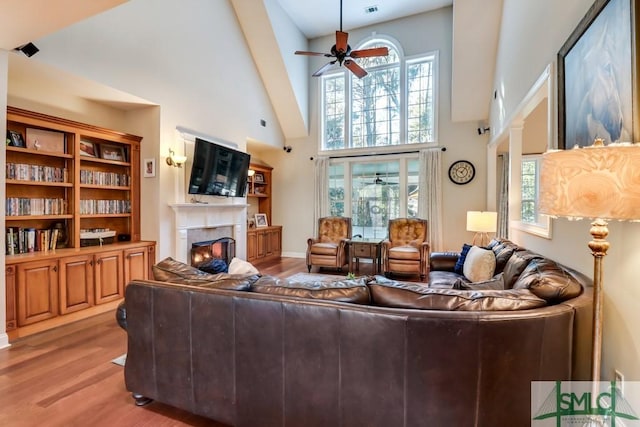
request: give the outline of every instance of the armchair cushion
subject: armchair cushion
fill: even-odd
[[[312,243],[310,249],[311,253],[315,254],[326,255],[336,255],[338,248],[338,244],[334,243]]]
[[[402,246],[394,246],[389,249],[389,257],[396,259],[412,260],[419,261],[420,259],[420,255],[419,251],[415,246],[409,245]]]

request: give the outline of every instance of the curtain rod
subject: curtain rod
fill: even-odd
[[[419,150],[412,150],[414,151],[394,152],[382,153],[360,154],[336,156],[330,156],[327,158],[332,159],[348,158],[361,157],[381,156],[390,155],[397,155],[404,154],[419,153]],[[447,151],[446,147],[439,147],[442,152]],[[314,157],[310,157],[310,160],[314,160]],[[430,147],[433,148],[439,148],[437,147]]]

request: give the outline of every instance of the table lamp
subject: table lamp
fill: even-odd
[[[592,381],[596,384],[600,379],[603,315],[602,301],[603,272],[602,263],[610,244],[605,240],[608,234],[608,220],[640,220],[640,214],[640,145],[632,144],[612,144],[605,146],[603,139],[596,139],[592,146],[544,153],[541,167],[540,198],[539,210],[543,214],[554,217],[565,217],[569,219],[592,218],[590,233],[593,239],[588,244],[594,258],[593,308]]]
[[[476,233],[471,244],[476,245],[477,239],[480,238],[480,245],[483,246],[489,243],[488,233],[495,233],[497,229],[497,212],[479,211],[467,211],[467,223],[466,227],[467,231],[471,231]]]

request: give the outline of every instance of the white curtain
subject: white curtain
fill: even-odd
[[[509,168],[508,157],[501,153],[498,157],[501,164],[499,181],[500,183],[498,199],[498,220],[496,237],[508,239],[508,233],[509,229],[508,224],[509,220],[508,215],[509,206],[508,203],[509,189],[508,184],[509,178],[508,174]]]
[[[424,149],[419,151],[419,186],[418,213],[420,217],[428,220],[429,243],[432,251],[441,251],[443,246],[442,211],[442,195],[441,164],[442,152],[440,148]]]
[[[318,219],[325,216],[328,216],[329,212],[329,179],[328,175],[329,167],[329,157],[318,157],[314,159],[315,171],[315,190],[314,229],[314,236],[316,236],[318,231],[317,229]]]

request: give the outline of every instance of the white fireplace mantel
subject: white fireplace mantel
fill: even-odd
[[[241,258],[246,258],[246,219],[247,203],[214,203],[173,203],[168,205],[173,209],[176,229],[175,240],[174,258],[182,262],[189,263],[187,259],[187,254],[190,248],[187,247],[187,233],[189,229],[200,229],[222,227],[227,226],[233,229],[233,238],[235,239],[236,255]]]

